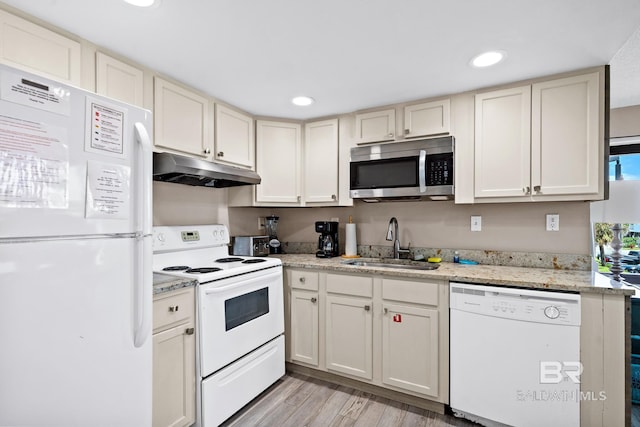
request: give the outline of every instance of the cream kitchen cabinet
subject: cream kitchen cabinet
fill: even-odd
[[[301,125],[296,123],[256,120],[256,170],[262,179],[261,184],[256,186],[256,202],[265,204],[272,203],[290,205],[300,205],[302,198],[301,167],[302,151]]]
[[[248,168],[254,171],[255,167],[255,143],[254,122],[252,117],[220,104],[215,104],[215,148],[213,157],[216,161],[229,164]]]
[[[289,333],[289,360],[317,367],[319,363],[319,298],[318,273],[313,271],[299,270],[289,270],[287,275],[289,286],[288,292],[289,308],[290,313],[287,320],[289,324],[287,329]]]
[[[76,86],[81,87],[82,83],[81,71],[82,67],[82,48],[79,42],[4,11],[0,10],[0,61],[5,64]]]
[[[326,366],[328,370],[367,380],[373,380],[373,278],[366,276],[357,276],[337,274],[326,274],[326,295],[325,336],[325,347]]]
[[[384,110],[355,114],[355,139],[358,144],[395,140],[396,135],[396,112],[394,108]]]
[[[322,203],[337,204],[339,176],[338,172],[339,158],[338,120],[333,119],[304,124],[305,136],[303,150],[304,160],[303,164],[304,200],[305,204]]]
[[[436,398],[441,396],[439,385],[442,369],[440,365],[441,356],[441,343],[439,319],[442,316],[438,309],[442,283],[382,278],[382,382],[389,386]]]
[[[442,135],[450,133],[450,99],[443,99],[414,105],[404,106],[404,137],[409,138],[427,136]]]
[[[206,157],[210,155],[213,146],[212,135],[213,119],[210,113],[210,100],[203,96],[178,85],[156,76],[154,80],[154,142],[157,152],[166,149],[184,154]]]
[[[112,57],[101,52],[96,52],[96,93],[122,101],[140,107],[144,107],[144,72],[140,69]]]
[[[187,288],[165,293],[154,296],[153,312],[153,427],[173,427],[190,426],[195,420],[195,343],[194,288]]]
[[[530,85],[477,94],[475,100],[475,195],[476,201],[594,200],[602,199],[604,194],[604,72],[593,72],[587,74],[537,82]]]

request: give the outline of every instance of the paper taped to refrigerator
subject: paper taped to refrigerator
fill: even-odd
[[[85,141],[85,150],[88,152],[98,153],[104,155],[109,155],[124,158],[125,154],[124,149],[124,124],[126,109],[104,101],[87,97],[87,137]]]
[[[31,107],[54,113],[68,116],[70,113],[70,92],[66,89],[48,80],[37,80],[33,78],[27,78],[19,74],[13,73],[5,70],[2,74],[1,85],[1,96],[3,100],[9,101]]]
[[[64,209],[68,208],[68,191],[69,157],[67,141],[67,129],[59,127],[12,117],[0,115],[0,206],[14,208],[45,208]]]
[[[130,167],[122,165],[101,162],[89,161],[87,171],[86,212],[86,218],[119,219],[127,219],[129,215],[130,203],[130,180],[131,172]]]

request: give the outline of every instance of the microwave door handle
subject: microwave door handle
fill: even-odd
[[[419,155],[419,189],[420,193],[426,192],[426,150],[420,150]]]

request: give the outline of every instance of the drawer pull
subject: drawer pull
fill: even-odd
[[[179,306],[177,305],[173,306],[169,306],[168,311],[171,312],[177,312],[179,310]]]
[[[365,311],[369,311],[370,309],[370,305],[365,305],[364,308]]]
[[[305,283],[306,279],[305,277],[300,277],[299,280],[301,283]]]
[[[193,335],[195,330],[193,329],[195,328],[187,328],[185,331],[186,335]]]
[[[388,308],[384,308],[384,314],[387,314],[388,312]]]
[[[312,296],[311,301],[312,303],[316,303],[317,302],[317,298],[313,297]]]

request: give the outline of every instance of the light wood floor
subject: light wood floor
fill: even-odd
[[[328,427],[332,426],[353,427],[400,427],[471,426],[478,425],[450,416],[442,415],[349,388],[337,385],[295,373],[289,373],[222,425],[226,427],[254,426],[301,427]]]

